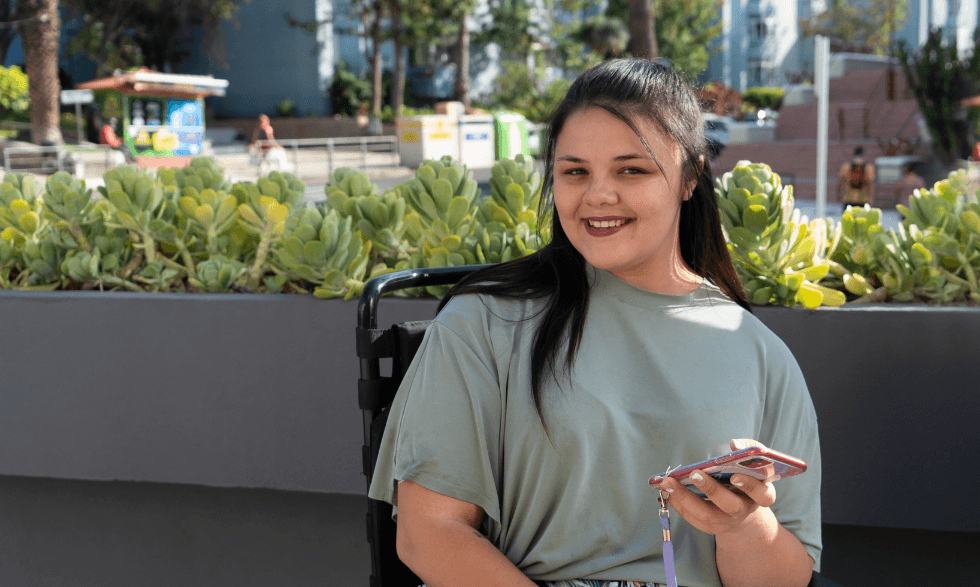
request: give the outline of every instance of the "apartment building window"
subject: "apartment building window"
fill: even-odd
[[[762,83],[763,69],[763,63],[759,60],[749,60],[747,66],[748,80],[751,85],[759,85]]]
[[[750,37],[755,40],[760,40],[765,39],[768,35],[768,28],[766,20],[763,16],[757,14],[750,17],[749,25],[750,31]]]
[[[775,83],[777,69],[774,64],[768,61],[756,59],[750,59],[747,63],[747,80],[749,84],[754,86],[765,85],[771,85]]]

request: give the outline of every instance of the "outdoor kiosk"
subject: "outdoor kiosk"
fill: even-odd
[[[104,124],[116,121],[113,131],[123,140],[123,148],[140,168],[166,167],[184,167],[193,156],[200,154],[204,135],[204,98],[211,95],[223,96],[229,82],[209,76],[159,73],[144,67],[133,71],[116,70],[111,76],[78,84],[78,89],[93,89],[96,107]]]

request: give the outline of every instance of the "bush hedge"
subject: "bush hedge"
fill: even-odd
[[[148,291],[310,293],[323,298],[354,297],[371,277],[399,269],[508,261],[535,251],[550,240],[550,217],[537,217],[542,181],[531,159],[500,159],[492,170],[489,196],[483,198],[466,167],[447,158],[425,162],[410,179],[383,192],[362,172],[345,167],[334,172],[325,188],[326,202],[303,204],[305,186],[293,175],[274,172],[253,182],[230,183],[212,159],[199,158],[183,169],[159,169],[154,175],[126,165],[106,172],[97,193],[66,173],[53,174],[43,184],[25,174],[7,174],[0,186],[0,288],[42,290],[67,289]],[[721,221],[735,265],[752,303],[808,307],[882,301],[980,305],[980,206],[977,187],[962,170],[912,196],[899,231],[883,229],[879,209],[848,207],[839,223],[827,218],[809,221],[794,208],[792,190],[767,165],[743,161],[716,180]],[[445,286],[410,293],[442,296]]]
[[[778,110],[783,98],[785,92],[784,88],[778,87],[752,87],[742,92],[741,97],[744,104],[748,104],[757,109],[761,109],[766,108]]]

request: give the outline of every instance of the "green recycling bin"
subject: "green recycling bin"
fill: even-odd
[[[529,157],[530,153],[528,138],[527,120],[523,115],[515,113],[495,114],[496,144],[496,158],[512,158],[519,154]]]

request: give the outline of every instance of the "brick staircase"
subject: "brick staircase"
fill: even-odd
[[[864,159],[870,161],[885,155],[879,145],[879,139],[886,143],[893,138],[903,138],[914,143],[918,141],[917,105],[906,86],[904,74],[897,70],[894,79],[896,100],[888,100],[888,71],[852,71],[830,81],[827,202],[834,202],[838,173],[842,165],[850,160],[857,145],[864,145]],[[816,195],[817,103],[783,107],[779,113],[776,142],[728,145],[712,165],[716,177],[732,169],[740,159],[767,163],[788,183],[793,184],[795,199],[814,200]],[[895,183],[878,184],[878,195],[885,196],[894,193]],[[840,119],[845,123],[841,134]],[[883,205],[887,198],[880,198]]]

